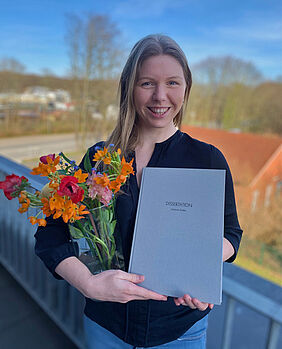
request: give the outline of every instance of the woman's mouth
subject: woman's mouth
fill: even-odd
[[[150,111],[154,116],[155,117],[161,117],[165,116],[165,115],[168,111],[171,108],[169,107],[148,107],[148,108]]]

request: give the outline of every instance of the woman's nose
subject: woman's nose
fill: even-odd
[[[167,99],[166,89],[165,86],[160,85],[156,85],[153,93],[152,99],[155,101],[163,101]]]

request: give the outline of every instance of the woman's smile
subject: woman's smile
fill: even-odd
[[[153,115],[154,117],[161,118],[166,116],[168,111],[170,110],[170,107],[148,107],[148,108]]]

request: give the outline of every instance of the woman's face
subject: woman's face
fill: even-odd
[[[185,94],[186,84],[182,67],[176,59],[169,55],[160,55],[156,56],[152,56],[144,61],[140,68],[134,90],[134,100],[135,106],[138,116],[139,125],[146,128],[160,128],[171,127],[174,118],[178,113],[182,106]]]

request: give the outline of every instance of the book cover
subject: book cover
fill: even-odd
[[[143,168],[141,185],[129,266],[129,272],[145,275],[145,279],[141,286],[167,296],[182,297],[185,293],[204,302],[220,304],[222,299],[222,255],[224,220],[225,170],[202,169],[164,168],[148,168]]]

